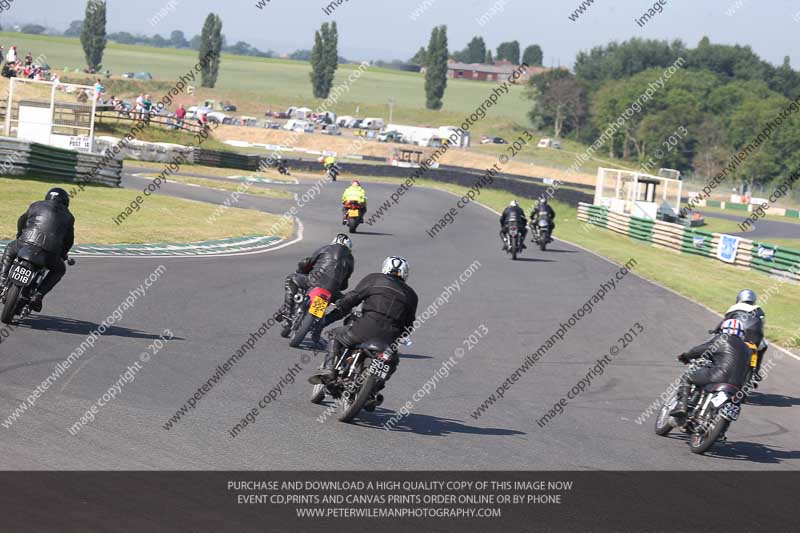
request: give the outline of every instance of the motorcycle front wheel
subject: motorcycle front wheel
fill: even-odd
[[[669,414],[676,402],[677,392],[674,390],[668,401],[663,405],[655,422],[655,433],[660,436],[666,436],[675,427],[672,421],[672,418]]]
[[[317,319],[313,315],[306,313],[297,329],[292,336],[290,343],[290,347],[294,348],[298,348],[312,328],[315,324]]]

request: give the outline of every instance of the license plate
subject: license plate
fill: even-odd
[[[757,367],[758,359],[758,355],[759,354],[755,353],[751,355],[750,365],[752,369]]]
[[[547,220],[539,220],[538,224],[540,228],[544,228],[549,227],[549,221]]]
[[[358,217],[359,215],[359,210],[357,209],[349,209],[348,212],[348,216],[351,217]]]
[[[516,227],[511,227],[509,231],[512,236],[516,236],[518,232],[518,228]]]
[[[724,393],[721,392],[717,393],[712,397],[711,402],[715,407],[718,407],[724,404],[728,399],[727,395]]]
[[[371,374],[379,378],[384,380],[387,378],[390,368],[388,364],[382,361],[376,359],[372,361],[372,362],[369,370]]]
[[[319,296],[316,296],[310,305],[309,309],[309,313],[314,316],[318,318],[322,318],[329,303],[327,300]]]
[[[29,285],[30,285],[33,279],[33,271],[24,267],[17,265],[11,272],[9,276],[11,280],[20,284],[27,287]]]

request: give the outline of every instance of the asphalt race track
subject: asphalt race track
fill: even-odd
[[[763,239],[768,242],[768,238],[786,238],[788,239],[800,237],[800,228],[797,223],[779,221],[768,219],[758,219],[752,226],[752,231],[748,232],[732,233],[735,235],[754,240]],[[744,214],[737,215],[713,212],[715,213],[701,212],[702,216],[721,219],[743,223],[747,218]]]
[[[619,268],[603,259],[560,241],[544,254],[530,247],[517,263],[500,251],[497,216],[481,206],[471,204],[434,240],[424,233],[457,199],[444,192],[414,189],[379,223],[354,236],[356,267],[351,287],[390,254],[404,255],[412,262],[411,284],[419,294],[421,313],[476,260],[480,264],[446,304],[418,330],[386,392],[386,402],[374,413],[362,413],[355,424],[316,420],[325,407],[310,404],[307,377],[322,359],[309,350],[292,350],[274,327],[169,431],[162,426],[282,303],[283,278],[295,269],[298,260],[340,232],[338,200],[347,180],[328,185],[319,198],[302,209],[303,241],[265,253],[236,257],[162,258],[82,258],[46,302],[43,315],[28,319],[0,345],[0,421],[5,418],[146,278],[162,263],[167,269],[135,306],[9,427],[1,427],[3,469],[88,469],[379,470],[486,469],[503,470],[800,469],[796,435],[800,427],[800,394],[800,361],[784,356],[730,430],[728,443],[716,445],[706,457],[691,454],[682,434],[661,438],[652,433],[653,415],[640,425],[635,420],[682,371],[675,355],[704,340],[718,317],[701,306],[630,274],[494,404],[477,420],[470,415],[516,368],[613,277]],[[645,329],[565,411],[541,428],[536,422],[590,370],[638,322]],[[68,430],[166,328],[175,335],[75,437]],[[489,331],[392,431],[382,427],[442,366],[482,324]],[[228,433],[305,355],[310,359],[296,378],[235,439]],[[169,183],[162,192],[221,204],[229,193]],[[238,206],[281,213],[288,207],[286,202],[244,196]],[[379,205],[396,187],[385,184],[367,184],[371,207]],[[147,180],[128,176],[125,186],[141,188]],[[302,194],[310,183],[289,187]],[[136,216],[147,216],[147,203]]]

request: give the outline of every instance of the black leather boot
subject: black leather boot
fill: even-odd
[[[677,402],[675,408],[670,412],[670,416],[677,418],[685,418],[688,413],[688,397],[691,387],[689,384],[683,384],[678,388],[677,397]]]
[[[334,378],[335,374],[334,366],[336,361],[341,354],[344,348],[340,342],[334,337],[330,341],[328,353],[327,351],[322,367],[308,378],[308,382],[312,384],[325,384]]]

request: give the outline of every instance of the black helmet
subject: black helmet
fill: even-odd
[[[49,201],[61,204],[69,208],[69,195],[64,189],[60,188],[52,188],[46,193],[45,201]]]

